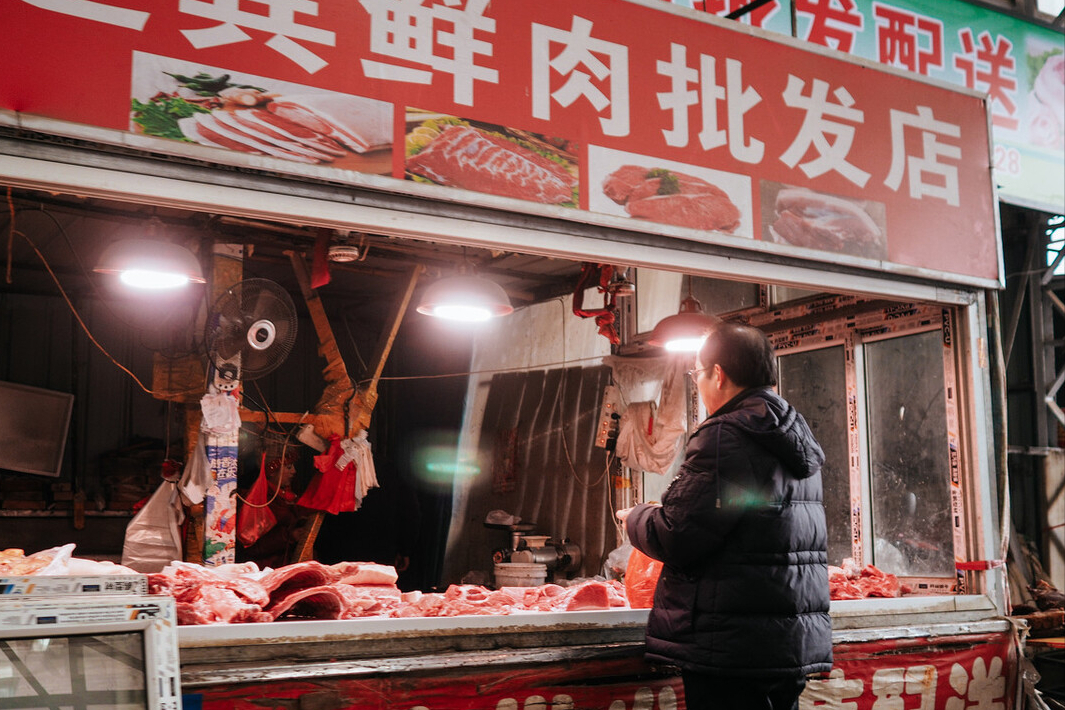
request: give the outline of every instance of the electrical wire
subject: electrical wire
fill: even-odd
[[[117,367],[124,372],[147,394],[154,395],[154,391],[143,384],[135,374],[111,355],[103,345],[98,342],[78,312],[47,260],[30,237],[24,233],[15,229],[12,224],[12,234],[17,234],[27,241],[42,263],[52,279],[74,317],[92,344]]]

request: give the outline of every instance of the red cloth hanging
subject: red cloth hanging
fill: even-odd
[[[357,467],[353,461],[348,462],[339,469],[337,463],[345,454],[339,435],[330,438],[330,445],[326,452],[314,458],[314,464],[320,473],[313,478],[307,489],[298,501],[298,505],[308,508],[336,514],[343,511],[352,511],[357,509],[358,503],[355,496]]]

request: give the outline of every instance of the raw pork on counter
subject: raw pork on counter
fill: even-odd
[[[504,615],[517,611],[570,611],[627,607],[621,582],[585,581],[570,587],[548,584],[532,587],[505,587],[494,591],[478,585],[452,585],[443,593],[401,592],[396,585],[397,573],[393,567],[371,563],[347,562],[330,565],[310,561],[289,565],[275,570],[261,571],[252,563],[211,568],[177,561],[159,573],[149,575],[150,591],[175,596],[180,625],[268,622],[289,619],[348,619],[370,617],[433,617],[496,614]]]
[[[912,591],[910,587],[903,585],[895,575],[886,573],[871,564],[859,569],[851,558],[845,558],[842,567],[828,565],[830,594],[832,600],[849,600],[871,597],[882,597],[893,598]]]

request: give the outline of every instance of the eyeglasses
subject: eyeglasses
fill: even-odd
[[[697,381],[698,377],[698,373],[708,370],[712,370],[712,367],[705,367],[703,368],[699,368],[688,370],[687,374],[693,381]]]

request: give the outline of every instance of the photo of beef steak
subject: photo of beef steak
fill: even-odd
[[[628,200],[633,191],[647,180],[650,171],[645,167],[633,165],[625,165],[613,172],[603,181],[603,193],[617,204],[624,205]]]
[[[420,152],[407,158],[406,168],[408,172],[428,179],[439,184],[508,197],[513,197],[545,203],[558,204],[573,201],[572,189],[578,181],[563,166],[513,142],[471,126],[453,125],[448,127]]]
[[[711,193],[685,194],[660,195],[627,202],[626,209],[631,216],[683,227],[728,232],[734,231],[740,224],[740,211],[728,198]]]
[[[733,232],[740,226],[742,213],[724,190],[705,179],[673,170],[659,167],[651,168],[630,164],[626,164],[614,170],[603,180],[603,194],[616,203],[622,205],[630,216],[678,226],[707,230]]]

